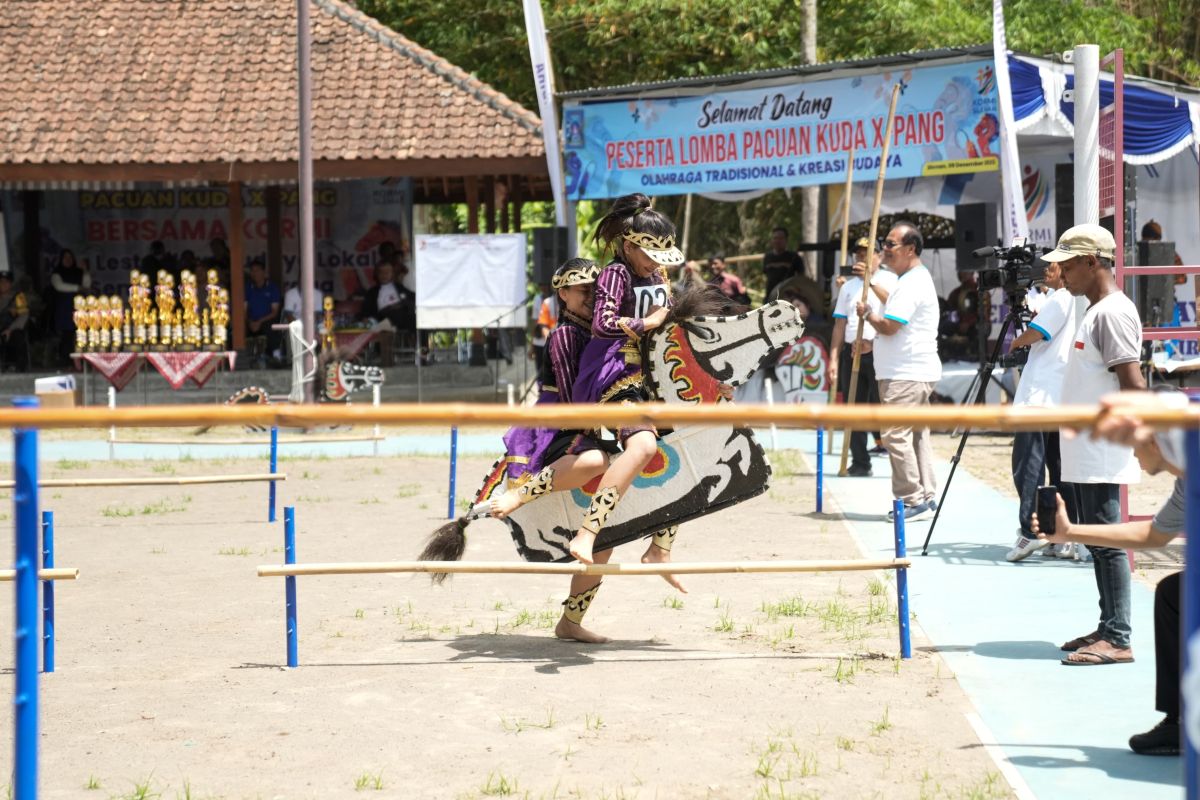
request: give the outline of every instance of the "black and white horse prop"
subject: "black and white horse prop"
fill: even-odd
[[[658,530],[718,511],[767,491],[771,470],[766,455],[750,429],[727,426],[681,426],[658,439],[658,452],[637,477],[600,534],[594,549],[599,551],[646,536]],[[722,402],[720,384],[736,387],[750,378],[766,361],[803,334],[804,326],[795,308],[781,300],[739,315],[696,315],[705,302],[684,295],[673,309],[667,323],[640,341],[645,385],[653,400],[686,404]],[[515,510],[504,519],[520,555],[527,561],[569,561],[568,545],[577,530],[599,481],[600,475],[583,488],[550,493]],[[465,543],[464,530],[469,520],[486,515],[487,502],[494,492],[507,489],[506,462],[502,457],[492,468],[476,496],[472,513],[437,530],[420,558],[453,561],[461,558]]]

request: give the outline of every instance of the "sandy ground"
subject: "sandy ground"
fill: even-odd
[[[965,469],[1004,495],[1016,499],[1017,495],[1013,486],[1011,466],[1012,440],[1010,436],[973,436],[968,436],[959,469]],[[1139,551],[1135,554],[1135,575],[1153,586],[1165,576],[1183,568],[1184,544],[1181,538],[1164,548]],[[1171,494],[1174,478],[1165,473],[1152,477],[1143,473],[1140,483],[1129,488],[1129,512],[1134,515],[1153,515]],[[934,454],[949,461],[959,447],[959,437],[946,434],[933,434]],[[1015,543],[1018,524],[1014,513],[1011,526]],[[1090,564],[1080,563],[1081,567],[1090,568]],[[951,496],[955,492],[951,483]],[[1036,554],[1030,558],[1041,558]]]
[[[606,646],[587,646],[551,638],[567,582],[553,577],[459,576],[442,588],[419,576],[341,576],[299,578],[300,669],[285,670],[283,580],[255,578],[255,564],[282,562],[282,525],[265,523],[266,485],[46,490],[42,506],[56,513],[57,564],[81,568],[81,580],[58,586],[58,672],[43,677],[43,797],[324,798],[367,796],[418,798],[861,798],[1010,797],[1010,792],[963,717],[970,705],[944,663],[918,639],[915,659],[898,661],[892,576],[876,573],[691,577],[682,596],[656,578],[609,578],[588,617],[589,625],[616,638]],[[284,460],[283,503],[297,505],[299,561],[387,560],[413,558],[446,503],[444,458]],[[842,521],[812,514],[812,479],[798,474],[799,457],[781,452],[771,493],[683,528],[675,549],[677,559],[857,558],[858,552]],[[44,477],[261,471],[259,460],[164,464],[59,462],[44,464]],[[514,560],[507,533],[497,522],[472,525],[468,558]],[[0,711],[0,774],[10,773],[11,706]],[[471,492],[487,463],[473,458],[461,463],[460,486]],[[642,547],[629,544],[616,557],[635,561]],[[2,616],[0,637],[11,638],[11,616]],[[13,548],[9,521],[0,547]]]

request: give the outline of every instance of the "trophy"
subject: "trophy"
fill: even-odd
[[[202,346],[204,350],[210,350],[214,349],[212,342],[210,319],[210,313],[208,307],[202,310],[201,335]]]
[[[181,334],[183,342],[182,349],[189,350],[195,350],[200,344],[200,322],[198,312],[199,300],[195,275],[188,270],[184,270],[181,274],[181,278],[179,290],[183,317]]]
[[[215,351],[224,350],[225,332],[218,324],[219,311],[222,295],[222,289],[219,283],[219,276],[217,270],[209,269],[206,274],[206,300],[204,346],[206,350]]]
[[[172,331],[172,339],[175,349],[179,350],[186,349],[183,336],[183,331],[182,310],[176,309],[174,313],[174,323]]]
[[[108,297],[103,295],[96,298],[96,311],[98,319],[98,327],[97,346],[99,352],[109,352],[111,345],[111,323]]]
[[[333,313],[334,301],[331,295],[325,295],[323,302],[323,308],[324,314],[323,325],[324,329],[322,334],[321,343],[321,347],[324,352],[332,353],[336,346],[334,332],[334,318]]]
[[[112,352],[120,352],[122,348],[123,337],[122,325],[124,317],[124,313],[122,301],[120,297],[112,294],[109,298],[109,315],[111,331],[111,338],[110,346]]]
[[[216,312],[212,315],[213,335],[213,347],[220,352],[226,350],[227,330],[227,325],[229,321],[229,298],[228,291],[222,287],[217,295],[219,300],[216,306]]]
[[[88,296],[85,301],[86,314],[87,318],[87,351],[94,352],[98,350],[100,341],[100,337],[101,315],[98,300],[96,296]]]
[[[86,352],[88,340],[88,323],[89,321],[86,309],[86,301],[83,295],[75,295],[73,303],[74,307],[73,314],[73,319],[76,331],[76,338],[75,351],[78,353]]]
[[[157,277],[156,294],[155,301],[158,308],[159,332],[157,350],[169,350],[180,343],[173,341],[173,330],[175,299],[173,277],[164,270],[159,270]]]
[[[155,350],[159,349],[158,344],[158,333],[156,309],[150,308],[147,313],[146,318],[146,345]]]

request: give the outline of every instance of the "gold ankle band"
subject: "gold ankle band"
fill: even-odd
[[[581,624],[586,613],[600,586],[598,583],[597,585],[583,592],[573,595],[569,595],[567,599],[563,601],[564,611],[564,618],[577,625]]]
[[[665,551],[670,551],[680,526],[675,525],[661,530],[653,534],[652,543]]]
[[[581,528],[590,532],[595,535],[599,535],[607,520],[615,509],[620,499],[620,495],[616,487],[604,487],[594,495],[582,521]]]

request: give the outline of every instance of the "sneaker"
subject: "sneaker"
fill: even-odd
[[[1052,545],[1045,550],[1043,554],[1065,560],[1073,560],[1075,557],[1075,546],[1071,543],[1060,543],[1062,544]]]
[[[1090,552],[1085,545],[1076,543],[1073,545],[1074,553],[1074,559],[1083,562],[1089,562],[1093,559]]]
[[[864,467],[864,466],[853,465],[848,468],[847,475],[851,477],[872,477],[873,473],[871,466],[869,464]]]
[[[1008,551],[1005,557],[1006,561],[1011,562],[1017,562],[1021,561],[1049,544],[1046,540],[1033,538],[1022,534],[1019,535],[1013,548]]]
[[[938,508],[938,504],[935,498],[931,497],[925,501],[925,503],[931,512],[936,512]]]
[[[1143,755],[1156,755],[1175,756],[1181,754],[1181,743],[1180,726],[1178,720],[1165,716],[1155,727],[1144,733],[1134,735],[1129,740],[1129,747],[1133,752]]]
[[[904,505],[904,519],[907,521],[918,521],[927,520],[932,517],[932,513],[925,502],[917,505]],[[894,522],[894,511],[889,511],[886,518],[888,522]]]

